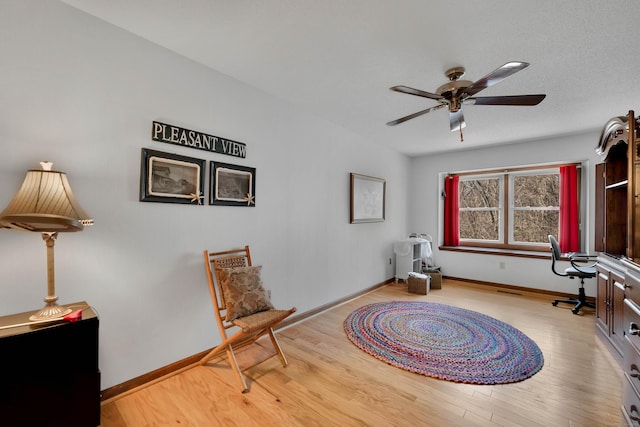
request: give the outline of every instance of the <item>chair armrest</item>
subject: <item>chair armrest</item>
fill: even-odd
[[[573,259],[578,260],[583,259],[587,260],[592,259],[596,259],[598,255],[591,254],[585,253],[579,252],[581,253],[575,252],[570,252],[565,254],[569,259]]]
[[[581,262],[595,262],[597,258],[598,255],[591,254],[585,253],[578,253],[572,252],[566,254],[570,261]]]
[[[570,264],[571,262],[572,267],[581,272],[587,272],[582,269],[589,268],[593,268],[597,265],[596,256],[587,255],[582,256],[574,256],[569,258]]]

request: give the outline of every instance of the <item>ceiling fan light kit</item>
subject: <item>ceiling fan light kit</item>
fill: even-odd
[[[515,73],[531,65],[525,62],[512,61],[505,64],[475,82],[467,80],[459,80],[465,75],[465,67],[454,67],[446,70],[445,76],[450,80],[436,89],[435,93],[425,91],[404,86],[392,86],[390,90],[402,93],[428,98],[438,101],[439,105],[425,109],[404,117],[388,122],[387,125],[393,126],[441,108],[448,107],[450,119],[450,131],[460,131],[460,140],[463,141],[462,129],[466,126],[462,110],[462,105],[497,105],[520,106],[533,106],[538,104],[547,96],[543,94],[481,97],[473,97],[479,92],[501,81]]]

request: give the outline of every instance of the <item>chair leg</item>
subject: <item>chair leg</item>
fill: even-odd
[[[222,351],[226,350],[230,365],[242,385],[242,392],[244,393],[249,391],[243,374],[236,359],[231,342],[236,342],[238,337],[245,333],[240,331],[232,336],[227,338],[220,344],[212,350],[199,361],[200,365],[204,365],[209,360]],[[272,327],[267,327],[266,331],[269,335],[274,349],[280,360],[283,367],[286,367],[288,363],[276,337]],[[265,329],[258,333],[253,337],[254,342],[256,339],[264,334]]]
[[[199,364],[202,365],[206,364],[209,360],[219,353],[226,349],[226,347],[222,345],[219,345],[213,349],[199,361]]]
[[[204,365],[212,358],[217,354],[225,350],[227,354],[230,365],[236,376],[240,382],[242,386],[242,393],[249,391],[245,380],[236,358],[235,353],[231,344],[227,340],[216,347],[200,360],[200,365]]]
[[[595,308],[595,304],[586,301],[586,297],[584,288],[582,286],[579,290],[579,296],[578,300],[579,300],[578,304],[572,310],[574,314],[577,314],[579,310],[583,307],[586,307]]]
[[[564,300],[556,299],[557,300],[553,300],[552,303],[553,306],[557,306],[558,303],[577,304],[580,302],[578,299],[568,299]]]
[[[557,299],[552,302],[552,305],[557,306],[558,303],[562,303],[575,304],[575,307],[571,309],[574,314],[577,314],[583,306],[584,307],[595,308],[595,304],[591,302],[586,301],[586,296],[585,291],[583,285],[579,289],[579,293],[578,298],[573,299],[561,300]],[[585,284],[581,280],[581,285]]]
[[[226,337],[223,342],[221,342],[218,346],[213,349],[205,356],[201,359],[199,363],[203,365],[212,358],[218,353],[226,349],[229,344],[230,346],[232,342],[236,342],[244,333],[242,331],[238,331],[237,333],[230,337],[222,336]]]
[[[273,329],[270,326],[268,329],[269,336],[283,367],[287,367],[288,363],[284,354],[274,333]]]
[[[227,354],[232,368],[242,386],[242,393],[248,392],[248,388],[245,380],[234,353],[232,346],[228,344],[227,349]]]

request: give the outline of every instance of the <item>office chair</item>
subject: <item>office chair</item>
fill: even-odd
[[[578,299],[569,299],[563,300],[557,299],[552,302],[553,307],[560,303],[576,304],[572,311],[576,315],[582,307],[586,307],[595,308],[595,304],[591,302],[586,301],[584,286],[584,279],[595,278],[597,274],[595,267],[595,262],[588,265],[579,265],[578,262],[588,262],[594,259],[592,255],[581,254],[569,255],[569,261],[572,266],[564,270],[564,273],[556,272],[555,263],[560,260],[561,256],[559,245],[556,239],[553,235],[548,235],[552,254],[552,272],[559,276],[571,278],[569,279],[580,278],[580,284]]]

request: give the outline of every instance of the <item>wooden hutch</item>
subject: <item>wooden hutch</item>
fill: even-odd
[[[630,110],[627,116],[615,117],[608,121],[604,128],[596,152],[602,156],[603,162],[596,165],[595,236],[594,249],[599,252],[597,268],[596,329],[610,347],[612,352],[623,368],[625,378],[623,396],[622,413],[629,425],[640,425],[640,195],[640,155],[639,150],[640,122]]]

